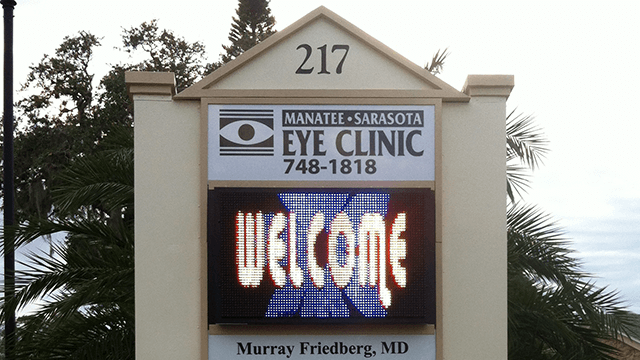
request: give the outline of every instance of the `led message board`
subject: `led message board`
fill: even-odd
[[[208,194],[209,323],[435,323],[435,200],[431,189],[316,189],[214,188]]]

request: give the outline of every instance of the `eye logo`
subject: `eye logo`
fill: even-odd
[[[219,114],[220,124],[219,134],[220,136],[220,156],[274,156],[274,119],[273,110],[257,109],[221,109]]]

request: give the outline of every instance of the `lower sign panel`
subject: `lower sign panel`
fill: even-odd
[[[209,323],[292,323],[435,323],[435,202],[431,189],[277,189],[217,188],[209,191],[208,224]]]
[[[256,335],[248,336],[209,335],[209,360],[246,359],[252,359],[259,355],[267,355],[274,358],[301,359],[316,358],[316,355],[342,360],[370,358],[381,359],[426,360],[436,360],[435,335],[334,335],[260,336]]]

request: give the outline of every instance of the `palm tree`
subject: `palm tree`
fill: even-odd
[[[591,277],[580,269],[580,262],[571,256],[570,241],[564,237],[562,230],[552,221],[551,217],[535,207],[516,203],[515,196],[522,194],[528,185],[527,171],[537,168],[548,149],[547,142],[539,128],[535,127],[532,116],[516,115],[512,111],[507,118],[507,188],[510,202],[507,209],[508,267],[508,303],[509,359],[612,359],[617,349],[607,344],[607,340],[616,339],[621,335],[629,335],[634,326],[635,319],[632,313],[625,311],[617,292],[595,287]]]
[[[568,240],[564,238],[561,230],[552,222],[550,217],[534,207],[515,205],[509,208],[507,213],[508,263],[509,358],[516,359],[611,359],[616,350],[607,344],[606,340],[616,339],[621,335],[629,335],[635,323],[634,315],[626,311],[616,292],[596,287],[589,276],[580,270],[580,264],[571,254]]]
[[[580,262],[571,256],[570,241],[564,237],[562,230],[552,221],[551,217],[534,206],[522,205],[517,202],[528,187],[530,173],[539,166],[548,150],[548,142],[542,132],[535,124],[533,117],[511,112],[506,119],[507,198],[508,284],[508,327],[510,359],[612,359],[617,350],[608,342],[622,335],[637,335],[637,316],[625,310],[617,292],[595,287],[591,277],[580,269]],[[441,73],[448,51],[437,52],[424,68],[435,75]]]
[[[56,212],[52,219],[35,218],[16,228],[17,247],[42,236],[60,233],[66,234],[64,242],[52,244],[52,254],[44,252],[29,254],[27,260],[22,263],[24,269],[16,272],[16,297],[1,306],[2,316],[10,308],[19,309],[33,302],[41,303],[36,313],[20,318],[17,335],[16,354],[24,359],[134,359],[134,252],[133,229],[133,132],[131,128],[111,133],[102,150],[91,156],[79,158],[60,177],[59,187],[53,191]]]

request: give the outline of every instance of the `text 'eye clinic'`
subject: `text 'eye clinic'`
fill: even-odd
[[[229,123],[220,129],[220,135],[227,140],[240,145],[251,145],[258,144],[272,137],[274,133],[271,128],[258,121],[246,120],[240,120]]]

